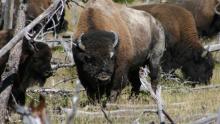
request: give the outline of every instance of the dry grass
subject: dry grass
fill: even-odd
[[[185,86],[181,83],[165,81],[160,81],[164,83],[161,85],[167,89],[162,91],[162,95],[165,103],[165,108],[170,115],[175,121],[175,122],[179,124],[183,124],[191,122],[208,115],[217,113],[220,107],[220,88],[203,90],[197,91],[190,91],[190,86]],[[119,98],[115,104],[111,104],[107,106],[107,114],[109,110],[131,109],[132,110],[149,109],[156,108],[155,104],[148,94],[142,92],[137,99],[132,100],[128,100],[130,93],[130,87],[127,87]],[[64,112],[60,111],[60,107],[65,108],[71,108],[71,96],[61,95],[63,96],[57,95],[46,95],[47,105],[47,110],[53,124],[59,124],[65,121],[66,116]],[[110,118],[114,124],[126,124],[131,123],[143,112],[132,112],[120,114],[116,116],[110,116]],[[102,124],[107,122],[103,116],[90,116],[80,115],[75,118],[74,122],[84,124]],[[80,104],[78,108],[79,110],[84,111],[97,112],[101,112],[101,111],[99,106],[88,105],[87,98],[85,92],[81,92],[80,99]],[[76,74],[74,69],[61,69],[54,77],[47,82],[46,87],[51,87],[52,83],[51,80],[55,80],[55,82],[64,76],[73,74],[74,75]],[[158,124],[158,119],[156,114],[153,113],[149,114],[149,113],[143,115],[140,120],[141,123],[144,123],[154,121]],[[212,84],[219,85],[220,66],[216,65],[213,76],[212,80]],[[55,88],[66,89],[70,89],[74,90],[74,83],[69,82],[64,84],[57,85]],[[26,101],[30,101],[30,96],[36,99],[38,95],[34,94],[29,94]]]
[[[217,113],[220,107],[220,88],[192,92],[186,89],[192,88],[190,86],[186,86],[180,83],[175,82],[171,81],[163,81],[162,79],[161,83],[163,87],[167,89],[162,91],[162,95],[165,104],[165,108],[170,115],[174,120],[177,124],[183,124],[188,123],[205,116],[213,113]],[[141,109],[151,109],[156,107],[153,101],[147,93],[141,93],[137,99],[132,100],[128,100],[130,93],[130,87],[127,87],[123,92],[116,103],[112,105],[107,106],[108,111],[109,110],[130,109],[134,110]],[[46,94],[47,110],[49,116],[51,120],[52,124],[60,124],[64,122],[66,117],[65,113],[60,110],[60,108],[71,108],[71,96],[63,95],[52,95]],[[77,77],[76,72],[74,67],[70,69],[62,69],[58,70],[55,76],[47,80],[45,87],[51,87],[65,77],[71,77],[69,76]],[[140,112],[138,113],[126,113],[113,117],[112,115],[110,118],[114,124],[125,124],[132,123],[142,113]],[[100,124],[107,123],[106,119],[101,116],[77,116],[74,121],[77,124]],[[81,92],[80,97],[80,104],[78,109],[84,111],[88,111],[101,112],[99,107],[97,106],[88,105],[87,96],[86,98],[85,92]],[[158,122],[157,114],[145,114],[141,117],[140,122],[143,123],[149,123],[152,121]],[[220,84],[220,65],[216,64],[213,76],[211,82],[215,85]],[[74,90],[74,85],[75,81],[69,81],[69,82],[57,85],[53,88],[65,89],[69,89]],[[27,94],[27,105],[31,99],[38,99],[38,94]],[[67,11],[67,19],[70,20],[73,18],[71,11]],[[57,50],[54,55],[59,58],[62,55],[61,50]],[[74,25],[70,25],[69,28],[72,32]]]

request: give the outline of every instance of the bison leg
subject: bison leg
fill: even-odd
[[[129,82],[127,77],[127,73],[126,72],[128,71],[123,71],[121,70],[126,70],[125,67],[120,67],[116,69],[114,78],[113,79],[113,84],[111,89],[109,90],[111,91],[107,91],[107,95],[110,99],[110,102],[114,102],[116,101],[118,96],[121,92],[121,91],[127,84]]]
[[[151,79],[151,85],[153,89],[155,92],[156,93],[158,83],[159,77],[160,65],[160,61],[161,55],[154,55],[156,54],[152,55],[152,56],[147,64],[149,68],[150,72],[149,75]]]
[[[139,69],[135,69],[137,70],[131,71],[129,73],[129,77],[128,75],[129,81],[130,81],[132,86],[131,93],[131,98],[134,94],[135,96],[139,95],[140,88],[141,84],[139,76]]]

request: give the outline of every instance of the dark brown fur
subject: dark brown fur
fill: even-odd
[[[21,58],[17,75],[13,85],[12,92],[16,99],[19,104],[24,105],[25,103],[25,93],[27,88],[31,86],[36,85],[43,86],[46,81],[46,79],[52,75],[52,71],[51,67],[50,62],[52,55],[51,50],[48,45],[42,42],[37,42],[33,45],[35,46],[35,51],[31,51],[28,46],[28,45],[24,43],[23,45]],[[10,100],[9,103],[11,102]]]
[[[143,10],[151,14],[160,21],[165,29],[166,35],[166,51],[163,57],[162,62],[163,60],[162,67],[165,72],[174,70],[178,68],[181,68],[187,79],[194,81],[205,82],[205,83],[209,82],[210,78],[212,77],[212,73],[214,66],[213,60],[211,55],[209,52],[202,57],[202,54],[206,52],[199,40],[196,28],[194,19],[191,13],[184,8],[169,4],[155,4],[151,5],[145,5],[135,6],[131,7],[139,10]]]
[[[13,75],[9,77],[3,82],[0,83],[4,84],[0,87],[0,92],[12,82],[13,82],[13,86],[12,91],[18,103],[24,105],[25,101],[25,95],[26,89],[34,84],[40,83],[38,84],[42,86],[43,86],[46,80],[52,73],[50,62],[52,55],[51,51],[48,45],[44,43],[40,42],[38,42],[34,43],[35,48],[34,52],[31,48],[30,50],[29,44],[26,43],[28,42],[24,42],[22,48],[22,52],[19,65],[18,72],[18,73]],[[13,31],[0,31],[0,48],[2,48],[12,37]],[[8,60],[9,53],[7,53],[1,58],[0,59],[0,72],[1,70],[0,77],[5,69],[5,66]],[[12,102],[10,97],[10,103]]]
[[[195,19],[196,24],[198,31],[199,32],[201,36],[212,36],[217,34],[220,30],[220,15],[216,14],[214,10],[214,9],[218,2],[217,0],[184,0],[178,3],[178,5],[185,8],[190,11],[193,15]]]
[[[129,81],[132,83],[133,88],[132,90],[137,93],[139,90],[141,83],[139,79],[139,67],[146,65],[148,65],[151,73],[150,76],[153,83],[152,84],[155,88],[157,84],[159,69],[159,60],[163,53],[164,49],[164,34],[163,29],[159,22],[155,20],[152,16],[147,13],[128,8],[114,3],[110,0],[92,0],[87,3],[86,9],[82,11],[79,21],[75,36],[77,37],[75,43],[77,44],[79,37],[82,33],[85,33],[82,38],[82,42],[85,46],[85,51],[80,50],[78,47],[74,47],[73,51],[74,57],[76,64],[79,77],[82,83],[86,90],[89,97],[93,99],[99,99],[105,94],[109,97],[114,101],[123,88],[124,88]],[[111,79],[107,81],[103,82],[98,81],[93,73],[97,71],[97,73],[100,69],[102,72],[106,71],[110,73]],[[119,36],[119,42],[115,49],[112,46],[112,42],[115,40],[112,31],[116,32]],[[114,51],[114,58],[110,59],[108,50]],[[105,62],[101,62],[105,60]]]

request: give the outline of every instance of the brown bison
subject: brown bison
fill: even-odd
[[[20,104],[24,105],[25,101],[25,95],[26,89],[30,86],[34,84],[39,83],[40,86],[43,86],[47,78],[52,75],[52,71],[51,67],[50,62],[52,55],[51,51],[48,45],[44,43],[40,42],[33,43],[34,49],[30,49],[29,43],[25,42],[24,41],[22,48],[22,54],[20,60],[18,71],[18,73],[13,75],[9,77],[5,80],[0,88],[0,92],[12,82],[13,82],[13,85],[12,92],[15,97],[17,102]],[[1,44],[0,48],[7,43],[8,40],[12,38],[11,31],[0,31],[0,44]],[[5,64],[7,63],[9,53],[1,58],[0,59],[0,65],[1,75],[5,68]],[[11,98],[9,103],[11,103]]]
[[[177,3],[177,4],[185,8],[190,11],[193,15],[194,16],[197,28],[197,29],[201,36],[211,36],[216,35],[219,31],[220,33],[220,15],[215,12],[215,10],[216,6],[218,11],[219,7],[216,5],[219,3],[218,0],[183,0],[178,2]]]
[[[195,81],[207,83],[209,82],[213,72],[214,64],[213,59],[211,55],[208,51],[204,49],[200,41],[199,40],[193,17],[191,13],[185,9],[181,7],[175,5],[165,4],[154,4],[152,5],[141,5],[131,7],[139,10],[143,10],[151,14],[161,22],[165,30],[166,40],[166,50],[162,59],[162,68],[164,72],[168,72],[172,70],[177,70],[175,69],[180,68],[187,79],[191,81]]]
[[[139,79],[139,69],[141,66],[148,65],[153,88],[156,89],[159,70],[159,63],[164,51],[165,45],[163,28],[160,23],[149,14],[145,12],[136,10],[114,3],[110,0],[91,0],[86,4],[86,8],[82,11],[75,35],[76,39],[74,43],[73,54],[77,69],[79,78],[82,84],[86,90],[90,100],[99,100],[105,94],[111,101],[115,101],[118,95],[130,80],[132,86],[132,93],[138,93],[141,83]]]

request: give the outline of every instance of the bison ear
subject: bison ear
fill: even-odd
[[[85,51],[85,47],[82,42],[82,36],[85,34],[83,33],[82,33],[79,38],[75,39],[75,42],[73,42],[73,47],[76,48],[81,49],[79,50]]]

